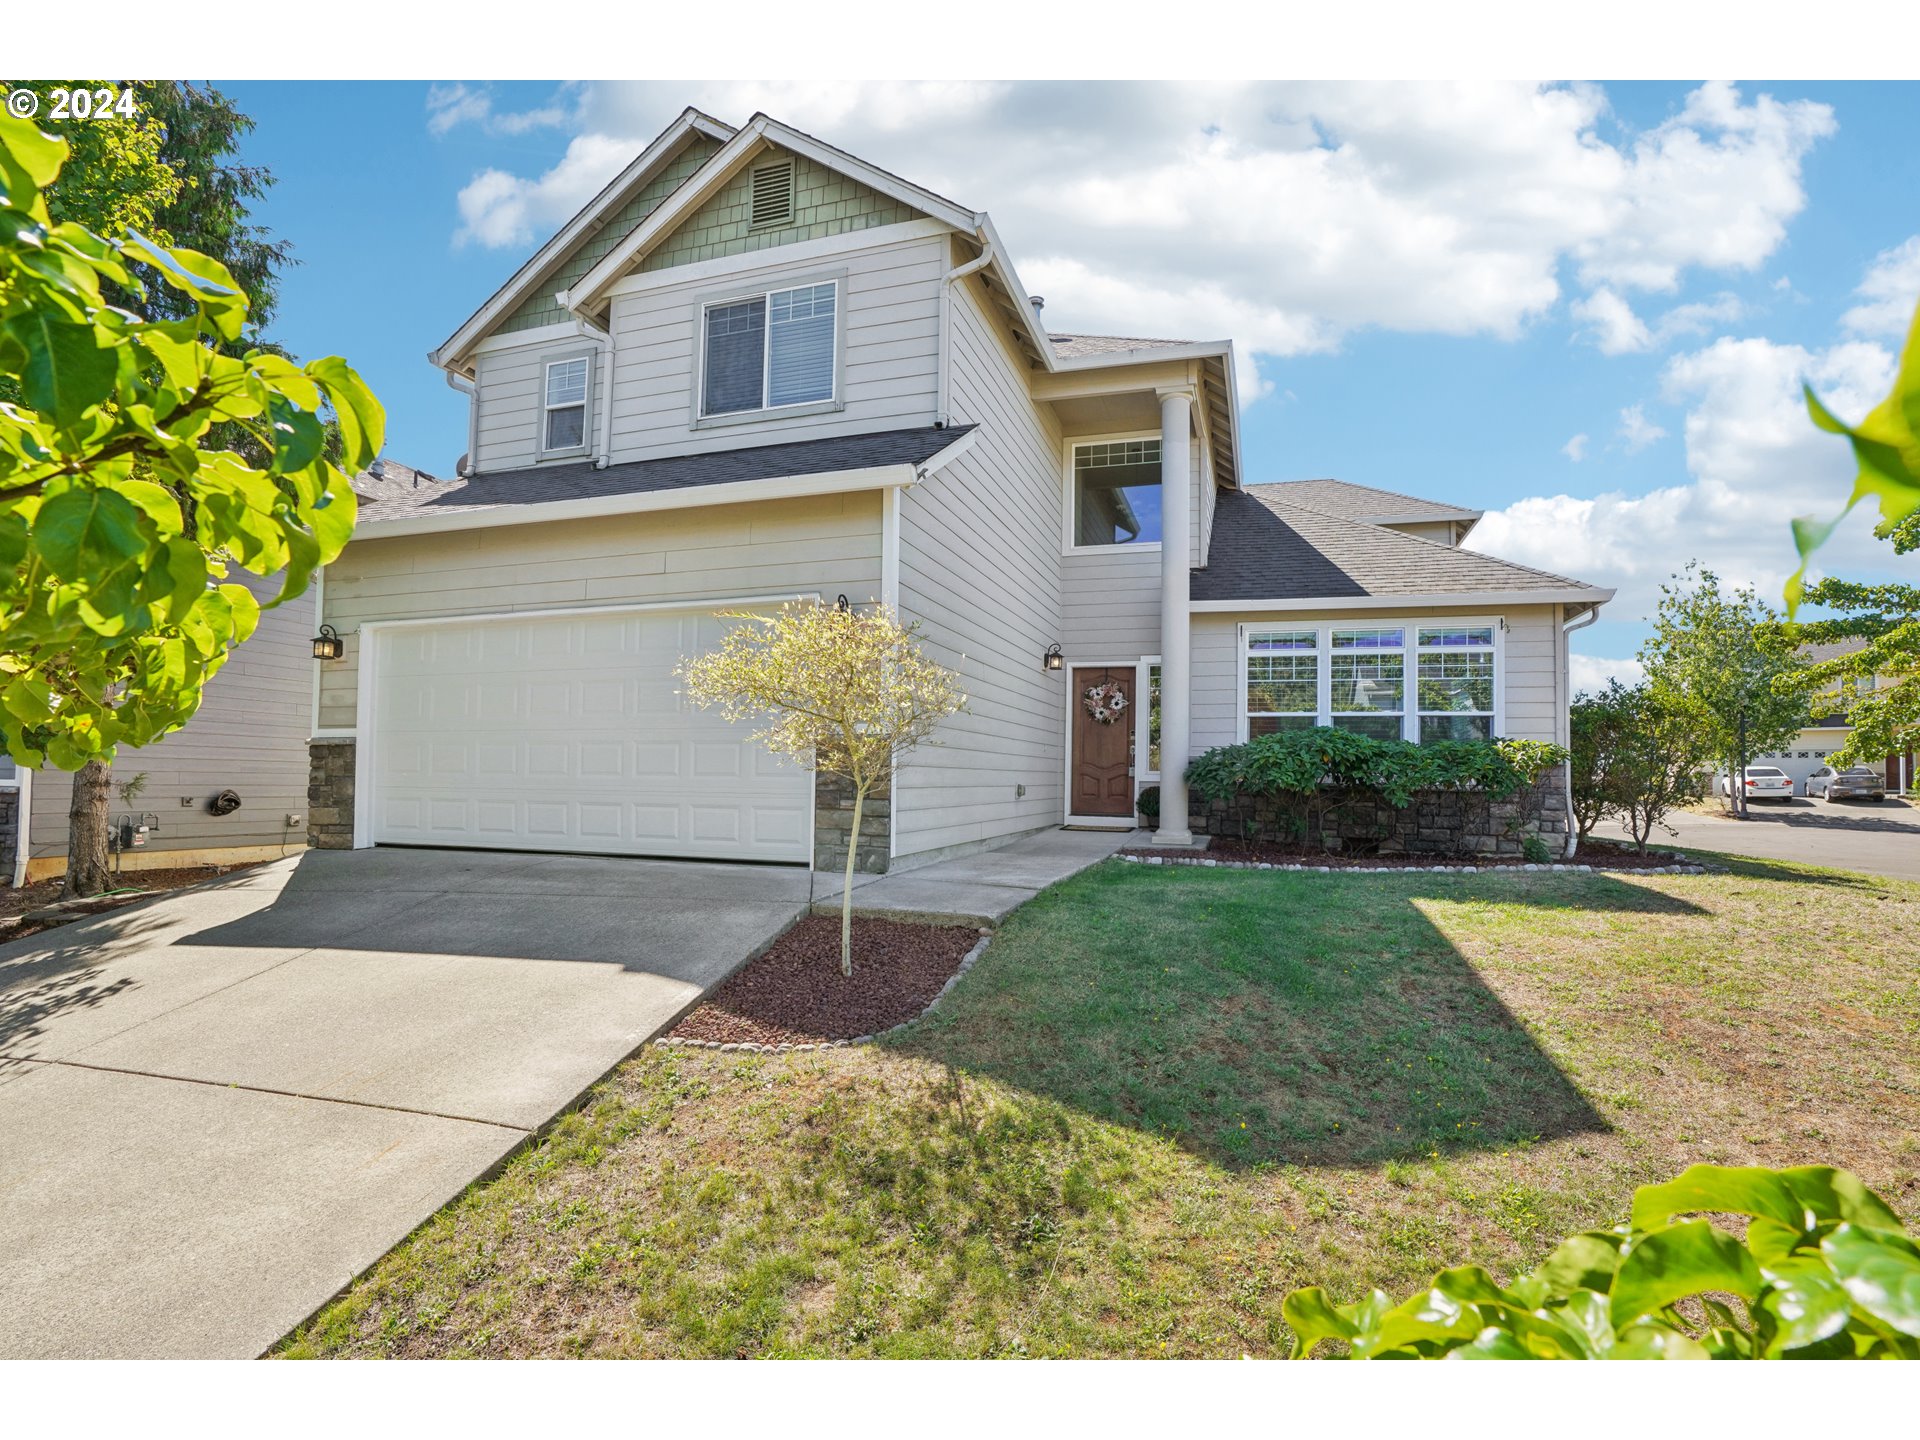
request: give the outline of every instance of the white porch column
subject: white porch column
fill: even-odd
[[[1191,526],[1191,390],[1160,390],[1161,434],[1162,579],[1161,600],[1161,765],[1159,826],[1153,838],[1156,845],[1191,844],[1185,767],[1188,761],[1190,700],[1189,605]]]

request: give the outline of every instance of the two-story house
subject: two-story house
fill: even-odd
[[[1131,826],[1140,787],[1162,786],[1161,841],[1185,841],[1190,822],[1179,758],[1272,730],[1325,723],[1410,739],[1500,735],[1565,740],[1569,632],[1612,593],[1458,548],[1478,512],[1330,480],[1254,485],[1244,473],[1229,343],[1050,333],[988,218],[763,115],[736,129],[689,109],[430,356],[471,400],[468,454],[459,477],[365,501],[356,538],[323,576],[323,617],[347,640],[343,657],[320,664],[313,749],[316,844],[435,845],[831,864],[844,853],[843,794],[758,750],[746,732],[677,694],[673,666],[723,633],[718,613],[804,597],[893,606],[961,678],[970,706],[900,768],[862,865],[903,867],[1060,825]]]

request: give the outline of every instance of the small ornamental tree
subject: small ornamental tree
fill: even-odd
[[[769,719],[752,737],[773,752],[814,771],[844,776],[853,786],[854,806],[842,903],[842,973],[852,974],[851,926],[855,862],[865,801],[874,788],[889,781],[896,760],[929,738],[938,723],[966,708],[952,673],[923,655],[916,640],[917,625],[902,626],[887,606],[863,612],[808,602],[787,603],[773,615],[726,611],[725,618],[741,622],[709,654],[681,659],[676,671],[695,703],[716,707],[731,721]]]
[[[261,606],[247,587],[227,579],[234,566],[280,582],[269,606],[297,596],[351,537],[356,509],[349,476],[378,455],[384,412],[359,377],[337,356],[304,365],[256,349],[230,356],[248,317],[248,300],[221,263],[189,250],[169,250],[134,233],[112,240],[50,217],[43,192],[59,175],[69,147],[23,121],[0,115],[0,382],[19,398],[0,401],[0,745],[22,765],[88,769],[76,786],[75,819],[98,820],[98,844],[75,845],[66,890],[83,895],[104,887],[105,766],[119,745],[144,745],[185,724],[200,706],[204,686],[256,627]],[[139,266],[158,277],[184,318],[148,322],[110,303],[106,291],[143,298]],[[260,459],[205,443],[215,425],[239,430]],[[338,428],[337,458],[330,458],[327,412]]]
[[[1635,715],[1637,693],[1615,679],[1597,693],[1580,693],[1570,707],[1570,798],[1578,840],[1586,840],[1600,821],[1619,807],[1617,791],[1621,777],[1616,763],[1619,750],[1628,737]]]
[[[1700,703],[1647,684],[1622,692],[1621,724],[1608,762],[1604,787],[1607,809],[1618,817],[1643,855],[1652,832],[1657,826],[1675,834],[1665,821],[1669,811],[1702,798],[1705,786],[1704,768],[1713,757],[1711,726]]]

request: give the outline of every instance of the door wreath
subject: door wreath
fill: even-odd
[[[1083,705],[1089,715],[1097,722],[1103,724],[1112,724],[1118,721],[1128,708],[1129,702],[1120,682],[1110,681],[1086,689],[1083,693]]]

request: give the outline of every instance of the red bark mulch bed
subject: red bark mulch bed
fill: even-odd
[[[852,921],[854,975],[845,978],[840,971],[840,918],[814,914],[800,920],[776,940],[769,950],[735,973],[670,1031],[668,1039],[758,1045],[809,1044],[870,1036],[919,1016],[956,972],[983,932],[968,926],[941,926],[859,917]]]
[[[1531,863],[1519,857],[1420,855],[1367,855],[1324,851],[1292,844],[1252,842],[1217,835],[1204,850],[1130,847],[1119,852],[1127,856],[1176,860],[1212,859],[1223,862],[1328,867],[1332,869],[1377,868],[1429,869],[1434,866],[1473,866],[1478,869],[1520,869]],[[1643,856],[1629,847],[1591,838],[1581,844],[1573,861],[1538,862],[1614,870],[1649,870],[1696,862],[1653,847]]]

